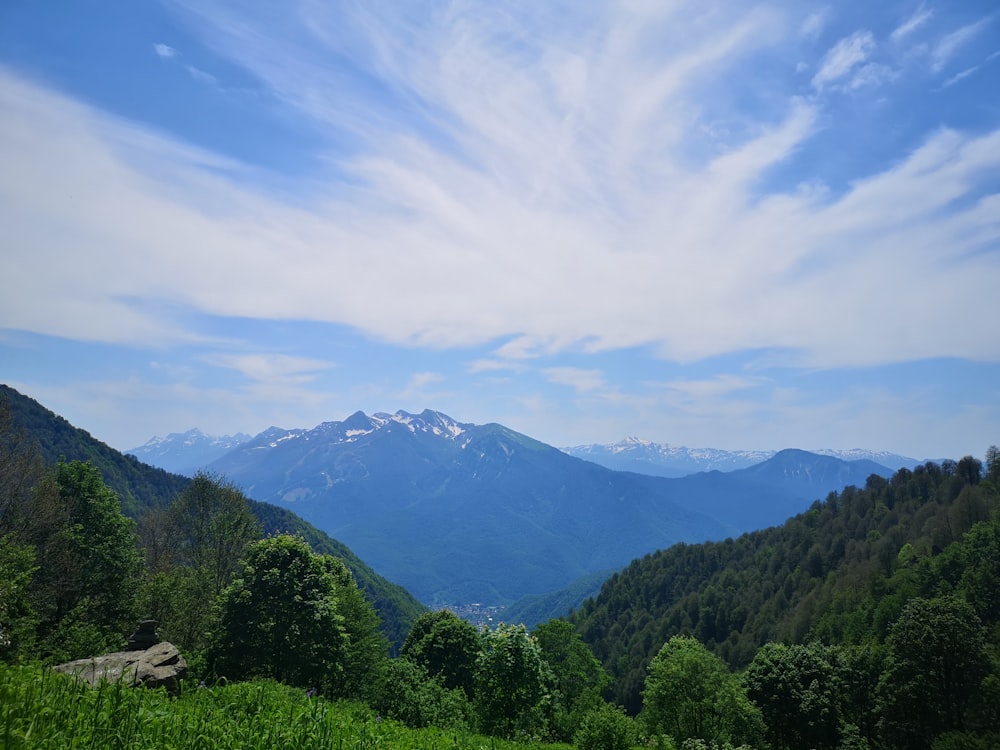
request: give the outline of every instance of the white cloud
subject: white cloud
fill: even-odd
[[[871,32],[866,30],[860,30],[851,35],[840,40],[825,56],[818,71],[812,80],[812,86],[817,89],[821,89],[825,86],[850,74],[853,69],[865,61],[876,47],[875,39]]]
[[[218,84],[215,76],[192,65],[185,65],[184,68],[195,80],[205,84],[212,85]]]
[[[974,67],[967,68],[959,72],[942,82],[941,88],[947,88],[972,75],[979,69],[979,66],[972,66]]]
[[[154,51],[160,58],[167,59],[174,57],[177,53],[177,50],[170,46],[162,43],[155,43],[153,46]]]
[[[551,367],[544,369],[544,374],[550,382],[571,387],[578,392],[588,392],[603,388],[606,384],[604,374],[598,370],[573,367]]]
[[[933,10],[928,9],[922,4],[910,17],[891,32],[890,37],[892,41],[897,42],[903,39],[924,25],[932,18],[934,14]]]
[[[818,37],[826,25],[830,14],[828,8],[823,8],[822,10],[811,13],[804,19],[800,27],[800,33],[804,36],[812,38]]]
[[[437,347],[494,346],[491,361],[526,362],[568,348],[589,352],[642,346],[682,362],[739,350],[781,348],[795,364],[849,366],[948,356],[996,360],[1000,335],[985,308],[1000,284],[992,234],[1000,209],[989,196],[991,169],[1000,168],[1000,134],[937,133],[883,172],[856,176],[842,193],[769,188],[768,177],[809,143],[825,119],[822,103],[774,93],[767,109],[739,112],[747,123],[704,148],[702,118],[755,53],[784,43],[782,20],[757,10],[709,18],[677,5],[668,19],[634,10],[593,28],[551,25],[545,11],[495,27],[457,5],[444,17],[391,18],[384,6],[365,6],[332,19],[326,6],[310,5],[308,24],[292,10],[274,19],[226,19],[259,6],[196,4],[214,51],[250,68],[284,102],[331,134],[356,133],[360,150],[333,163],[329,181],[294,206],[252,188],[247,169],[117,120],[0,69],[0,224],[19,261],[8,266],[0,325],[70,338],[162,346],[202,336],[169,311],[195,311],[210,315],[340,323],[387,343]],[[862,30],[830,49],[812,82],[817,86],[885,81],[890,72],[869,60],[876,41]],[[378,98],[323,61],[339,53],[381,84]],[[572,381],[598,388],[599,374]],[[284,373],[290,379],[310,376],[309,367]]]
[[[931,52],[931,68],[933,72],[940,72],[960,49],[969,42],[987,25],[991,22],[991,18],[988,17],[962,27],[944,36],[934,47]]]
[[[235,370],[250,380],[273,383],[278,381],[288,383],[301,384],[314,380],[317,374],[334,366],[331,362],[309,358],[271,353],[236,354],[228,353],[217,353],[203,356],[202,360],[211,365]]]
[[[876,63],[869,63],[861,66],[855,70],[848,85],[849,89],[855,90],[869,87],[874,88],[893,81],[899,77],[900,73],[887,65]]]

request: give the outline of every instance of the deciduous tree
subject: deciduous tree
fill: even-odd
[[[523,625],[508,625],[501,623],[494,629],[483,630],[481,636],[482,644],[475,671],[474,703],[481,730],[487,734],[504,737],[512,737],[520,733],[532,736],[542,735],[546,729],[544,719],[553,682],[553,677],[545,662],[537,642]]]
[[[740,742],[753,739],[760,727],[759,713],[749,702],[737,678],[720,658],[711,653],[697,640],[688,636],[673,636],[661,649],[649,664],[645,686],[642,718],[651,733],[669,735],[678,745],[691,738],[714,742]]]

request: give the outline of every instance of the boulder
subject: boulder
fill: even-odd
[[[94,687],[102,680],[111,682],[122,681],[134,687],[141,686],[153,688],[162,686],[172,691],[186,672],[186,662],[175,646],[164,640],[144,650],[131,650],[73,661],[53,667],[55,671],[70,674]]]

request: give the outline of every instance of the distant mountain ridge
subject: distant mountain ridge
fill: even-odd
[[[428,409],[420,413],[355,413],[342,421],[325,422],[310,430],[269,429],[212,463],[208,469],[226,475],[253,497],[287,507],[344,542],[383,575],[403,585],[425,603],[439,605],[477,601],[500,603],[555,590],[586,574],[622,566],[634,557],[677,542],[725,537],[732,527],[678,504],[659,478],[616,472],[576,458],[498,424],[476,425],[462,422]]]
[[[727,472],[747,468],[772,458],[777,452],[769,450],[745,450],[733,451],[710,448],[691,448],[656,442],[635,437],[627,437],[615,444],[587,444],[561,448],[568,454],[620,471],[630,471],[658,476],[677,478],[701,472],[718,471]],[[808,452],[832,457],[845,461],[867,460],[893,470],[918,465],[921,461],[889,452],[860,449],[839,450],[835,449],[816,449]]]
[[[828,494],[850,484],[863,486],[871,473],[889,477],[893,470],[868,460],[850,461],[792,449],[779,452],[686,451],[688,456],[720,466],[763,460],[731,471],[715,470],[671,478],[615,470],[578,458],[497,424],[474,425],[429,409],[419,413],[356,412],[342,421],[326,421],[311,429],[269,428],[212,462],[207,469],[227,476],[254,498],[287,507],[346,544],[383,575],[402,584],[425,603],[439,606],[477,601],[495,604],[555,593],[557,606],[574,605],[572,591],[581,577],[620,568],[633,559],[680,541],[698,542],[779,524]],[[649,441],[629,440],[619,446],[622,455],[638,448],[662,455],[662,449]]]
[[[193,476],[196,471],[202,468],[244,442],[251,440],[252,436],[243,433],[221,436],[209,436],[196,427],[183,433],[171,433],[164,437],[154,437],[141,446],[125,451],[126,455],[131,455],[147,463],[184,476]]]

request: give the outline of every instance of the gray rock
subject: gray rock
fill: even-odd
[[[186,662],[175,646],[164,640],[144,650],[134,650],[119,652],[73,661],[53,667],[55,671],[70,674],[92,686],[98,685],[102,680],[110,682],[122,681],[133,687],[141,686],[153,688],[162,686],[172,691],[186,672]]]

